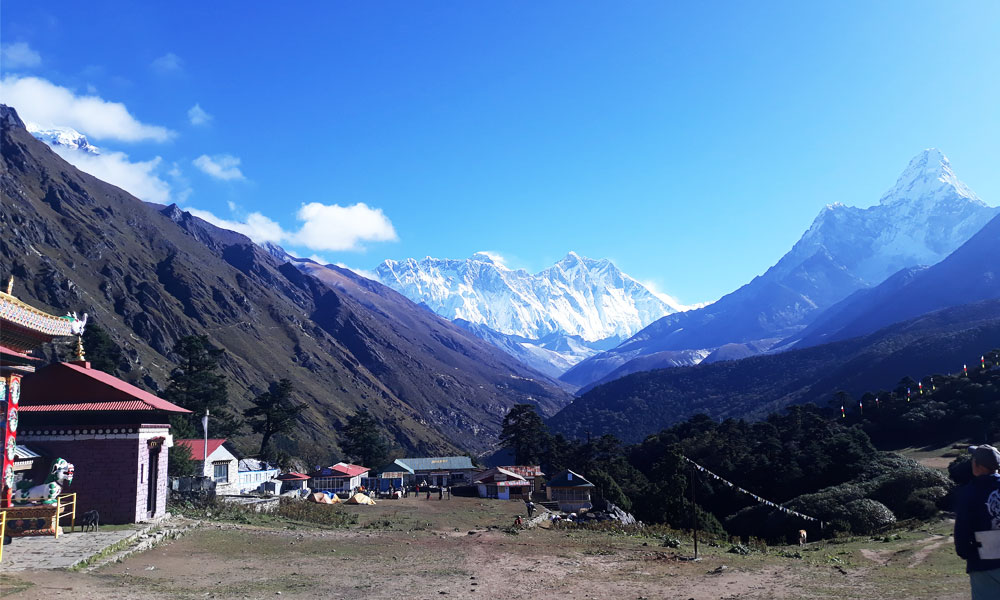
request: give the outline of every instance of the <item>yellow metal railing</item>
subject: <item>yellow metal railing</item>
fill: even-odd
[[[55,527],[55,536],[58,537],[60,529],[60,522],[63,517],[70,517],[71,523],[71,532],[75,532],[76,501],[77,497],[77,493],[70,493],[58,497],[57,502],[57,508],[54,525]]]
[[[6,534],[6,528],[7,512],[0,512],[0,561],[2,561],[3,553],[3,540]]]

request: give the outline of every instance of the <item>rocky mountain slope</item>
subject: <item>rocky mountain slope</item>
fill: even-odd
[[[827,310],[813,323],[792,340],[786,340],[782,345],[794,341],[797,348],[864,335],[890,324],[936,310],[992,298],[1000,298],[1000,231],[1000,216],[997,216],[957,250],[942,261],[930,267],[905,269],[873,288],[860,290]]]
[[[939,262],[972,236],[1000,211],[986,204],[956,177],[946,157],[936,149],[927,149],[912,160],[891,189],[873,207],[860,208],[837,204],[825,207],[795,246],[764,274],[705,308],[666,316],[612,350],[582,361],[560,378],[579,387],[600,379],[635,358],[669,350],[717,348],[726,344],[752,342],[764,349],[801,330],[824,310],[858,290],[877,285],[901,269]]]
[[[686,308],[656,295],[622,272],[611,261],[590,259],[572,252],[551,267],[536,274],[508,268],[485,253],[477,253],[465,260],[426,258],[422,260],[384,261],[375,271],[380,281],[440,315],[453,320],[524,361],[548,373],[558,375],[582,359],[614,346],[659,318]]]
[[[894,388],[903,377],[918,379],[932,374],[960,371],[964,363],[973,363],[983,352],[996,347],[1000,334],[1000,298],[936,311],[883,329],[866,336],[776,354],[752,356],[744,359],[633,373],[595,388],[580,397],[548,422],[552,430],[573,436],[612,434],[627,442],[636,442],[651,434],[701,412],[715,419],[760,417],[792,404],[812,402],[824,407],[842,389],[857,399],[863,392]]]
[[[274,379],[291,378],[298,399],[307,405],[294,438],[280,441],[292,454],[336,456],[339,424],[361,405],[368,407],[397,446],[411,453],[487,450],[495,441],[503,414],[515,402],[532,402],[549,415],[568,401],[567,394],[502,352],[379,285],[338,272],[342,282],[332,286],[279,261],[245,237],[213,226],[175,207],[154,207],[69,165],[26,131],[13,109],[1,107],[2,139],[0,273],[15,275],[15,295],[54,312],[86,311],[126,352],[118,375],[154,390],[164,385],[173,364],[171,349],[179,336],[202,333],[227,351],[222,367],[230,381],[231,394],[239,406]]]

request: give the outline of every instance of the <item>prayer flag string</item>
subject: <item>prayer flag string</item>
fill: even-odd
[[[822,528],[824,524],[821,520],[803,514],[763,498],[744,489],[721,477],[685,456],[681,457],[691,464],[700,472],[705,473],[711,477],[738,491],[751,497],[756,501],[763,504],[776,509],[784,513],[796,516],[809,521],[818,522]]]

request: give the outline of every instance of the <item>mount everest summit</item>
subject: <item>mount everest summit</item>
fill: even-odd
[[[379,281],[438,314],[454,321],[545,373],[557,376],[584,358],[614,346],[656,320],[687,308],[666,297],[655,294],[621,271],[608,259],[594,260],[571,252],[556,264],[536,274],[510,269],[486,253],[477,253],[464,260],[428,258],[384,261],[375,271]]]

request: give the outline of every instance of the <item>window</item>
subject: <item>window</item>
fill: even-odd
[[[214,481],[217,483],[229,483],[229,461],[221,461],[213,463],[214,469]]]

